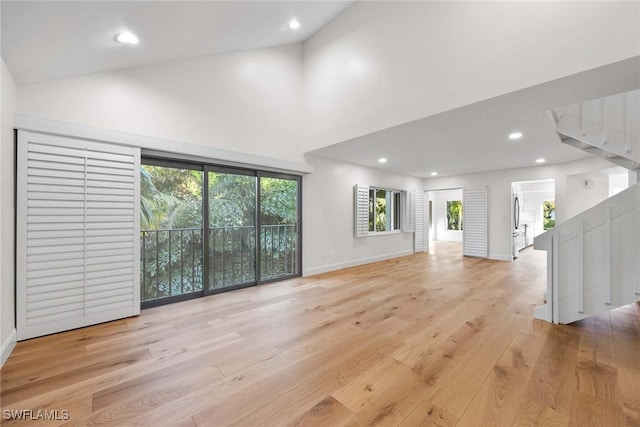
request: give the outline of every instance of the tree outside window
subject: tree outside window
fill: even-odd
[[[391,231],[400,229],[400,192],[394,190],[371,188],[369,191],[369,232],[380,232]]]
[[[551,229],[555,227],[555,201],[543,201],[543,230],[547,230]]]
[[[454,200],[450,201],[447,201],[447,230],[451,230],[458,231],[462,230],[462,224],[463,212],[462,201],[458,200]]]

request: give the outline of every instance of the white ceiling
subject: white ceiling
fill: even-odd
[[[537,158],[546,158],[545,164],[557,164],[588,157],[588,155],[574,148],[563,145],[555,132],[555,126],[549,112],[552,108],[640,88],[640,56],[631,59],[477,103],[312,151],[308,154],[335,159],[409,175],[428,178],[433,171],[438,172],[438,177],[477,172],[535,166]],[[523,132],[521,140],[510,141],[507,136],[514,131]],[[382,156],[388,160],[384,165],[377,162]]]
[[[0,2],[2,9],[2,56],[18,84],[23,84],[88,73],[182,59],[190,57],[301,42],[319,30],[350,5],[352,1],[95,1],[4,1]],[[125,30],[134,32],[141,42],[136,46],[121,45],[114,41],[115,36]],[[301,27],[296,31],[287,30],[287,22],[294,17],[300,21]]]

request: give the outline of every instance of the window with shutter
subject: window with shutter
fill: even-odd
[[[139,149],[70,138],[20,131],[18,136],[17,257],[17,333],[20,340],[139,314],[140,307],[139,282],[139,177],[140,153]]]

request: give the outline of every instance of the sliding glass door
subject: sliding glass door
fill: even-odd
[[[208,275],[207,282],[207,293],[214,293],[225,289],[241,287],[256,283],[256,232],[257,224],[256,217],[257,177],[253,174],[236,170],[207,168],[208,206],[208,227],[207,266]]]
[[[203,172],[192,165],[171,163],[157,161],[148,163],[141,167],[141,242],[141,299],[143,307],[153,305],[157,301],[171,302],[195,297],[201,295],[203,287],[202,183],[203,179]]]
[[[178,163],[149,159],[144,161],[141,171],[141,297],[143,308],[296,276],[300,274],[300,177],[233,168]]]
[[[300,192],[300,185],[299,178],[285,175],[265,174],[260,174],[260,275],[261,281],[270,281],[298,275],[300,270],[299,250],[300,244],[299,198]]]

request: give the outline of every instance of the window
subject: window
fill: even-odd
[[[555,227],[555,201],[543,201],[543,230],[547,230],[551,229]]]
[[[369,231],[370,233],[400,230],[401,226],[400,219],[400,208],[401,204],[400,199],[400,192],[388,189],[370,188],[369,191]]]
[[[453,200],[451,201],[447,201],[447,230],[459,231],[462,230],[462,224],[463,212],[462,201],[458,200]]]

